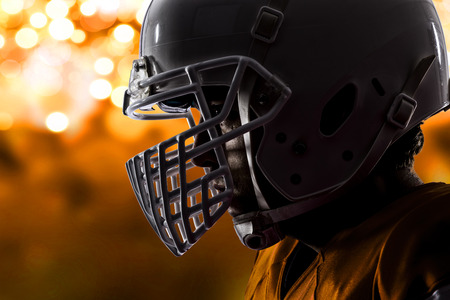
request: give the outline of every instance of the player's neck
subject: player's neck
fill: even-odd
[[[292,236],[300,240],[314,249],[318,251],[326,245],[336,234],[344,229],[356,226],[413,188],[423,183],[414,171],[409,169],[403,169],[381,174],[372,174],[361,184],[343,197],[340,198],[325,206],[315,210],[309,213],[284,222],[281,225],[287,235]]]

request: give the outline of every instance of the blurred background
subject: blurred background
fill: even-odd
[[[137,0],[0,0],[0,300],[9,299],[242,299],[255,253],[242,246],[235,235],[230,217],[226,216],[195,246],[181,258],[174,257],[159,240],[149,226],[136,200],[125,171],[125,163],[129,158],[171,135],[174,124],[161,121],[156,125],[131,120],[121,114],[122,95],[127,85],[132,61],[137,58],[140,26],[149,1]],[[442,114],[424,123],[425,146],[416,163],[416,169],[425,181],[450,181],[450,114]],[[447,35],[450,40],[450,1],[435,1]]]

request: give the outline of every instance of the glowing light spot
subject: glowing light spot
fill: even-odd
[[[3,131],[11,129],[14,121],[12,116],[8,113],[4,112],[0,112],[0,130]]]
[[[114,38],[118,41],[123,43],[127,43],[133,40],[134,36],[134,30],[131,26],[124,24],[123,24],[116,27],[113,34],[114,34]]]
[[[73,6],[74,4],[75,6],[76,0],[63,0],[67,5],[69,8]]]
[[[147,9],[150,5],[152,1],[153,0],[146,0],[140,5],[138,10],[136,14],[136,19],[138,23],[142,25]]]
[[[3,48],[5,45],[5,39],[1,34],[0,36],[0,48]]]
[[[117,9],[118,11],[120,5],[120,1],[118,0],[106,0],[108,1],[103,0],[105,1],[100,1],[99,6],[100,4],[100,11],[107,14],[117,12]]]
[[[123,102],[124,94],[128,87],[126,86],[120,86],[116,88],[115,88],[112,93],[111,96],[111,100],[114,105],[121,108],[123,107]]]
[[[35,0],[24,0],[23,9],[27,9],[33,6],[35,2]]]
[[[2,0],[1,2],[1,6],[2,10],[8,14],[16,14],[20,12],[24,8],[24,4],[23,0]]]
[[[38,35],[35,30],[34,30],[30,28],[22,28],[17,32],[15,36],[15,40],[18,46],[22,48],[28,49],[34,47],[38,42]]]
[[[15,78],[19,76],[21,72],[21,66],[17,61],[9,59],[10,60],[6,60],[0,64],[0,72],[4,77],[9,78]]]
[[[36,28],[43,28],[47,23],[47,18],[45,14],[38,12],[31,15],[30,20],[31,25]]]
[[[84,31],[79,29],[75,29],[71,37],[71,39],[73,42],[78,44],[84,42],[86,38],[86,35]]]
[[[49,30],[50,34],[54,39],[59,40],[65,40],[70,38],[75,30],[74,25],[71,21],[65,18],[59,18],[61,19],[56,19],[51,22],[49,26]]]
[[[146,10],[142,9],[140,9],[136,14],[136,21],[140,24],[142,25],[146,12]]]
[[[111,59],[104,57],[97,59],[94,65],[94,68],[97,73],[101,75],[107,75],[111,73],[114,69],[114,63]]]
[[[97,10],[97,9],[93,1],[86,1],[80,5],[80,12],[85,16],[91,16],[95,14]]]
[[[60,112],[54,112],[50,114],[49,114],[46,119],[46,125],[49,130],[53,132],[60,132],[64,131],[68,128],[69,122],[69,121],[68,117],[64,114]]]
[[[48,16],[53,19],[57,19],[66,17],[69,11],[69,7],[68,6],[64,1],[60,0],[50,0],[52,1],[48,2],[45,9]]]
[[[101,100],[105,99],[109,97],[112,91],[112,87],[110,83],[107,80],[103,79],[97,79],[91,83],[90,88],[89,90],[91,95],[96,99]]]

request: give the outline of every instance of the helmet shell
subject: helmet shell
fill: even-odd
[[[393,142],[414,126],[448,106],[448,67],[444,37],[438,16],[431,0],[348,0],[344,1],[307,0],[303,1],[289,1],[283,11],[283,21],[275,41],[267,46],[267,54],[262,58],[257,58],[264,67],[285,82],[292,89],[292,96],[276,118],[264,126],[264,133],[254,160],[270,184],[292,202],[333,190],[349,181],[359,169],[370,161],[369,170],[376,164],[383,152],[372,153],[374,143],[386,123],[387,115],[395,99],[402,91],[417,64],[424,58],[434,55],[436,58],[412,97],[418,103],[409,125],[399,129],[388,139]],[[252,48],[255,41],[252,31],[261,7],[270,5],[269,1],[259,0],[232,1],[214,0],[153,0],[142,25],[140,56],[152,56],[161,72],[220,57],[233,55],[252,56]],[[231,78],[215,72],[202,78],[204,84],[228,84]],[[330,131],[326,127],[328,115],[339,120]]]

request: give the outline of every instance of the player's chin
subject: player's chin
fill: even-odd
[[[228,209],[228,213],[233,217],[244,214],[252,212],[259,210],[259,206],[258,206],[256,198],[253,191],[246,190],[244,191],[235,189],[233,192],[233,197],[229,208]]]

